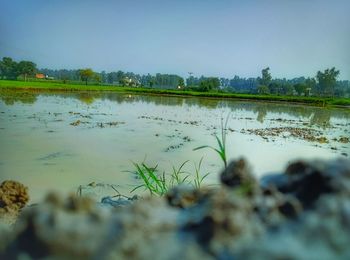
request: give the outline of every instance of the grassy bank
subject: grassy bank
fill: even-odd
[[[287,96],[269,95],[247,94],[230,93],[210,92],[202,92],[178,90],[165,90],[161,89],[139,88],[116,86],[93,85],[63,84],[64,83],[45,81],[46,82],[36,81],[30,82],[18,81],[0,80],[0,88],[13,89],[21,89],[37,91],[45,90],[48,91],[111,91],[116,92],[141,93],[163,95],[193,96],[200,97],[220,98],[231,99],[257,100],[260,101],[284,102],[297,103],[301,103],[319,106],[350,106],[350,98],[333,98],[311,97]]]

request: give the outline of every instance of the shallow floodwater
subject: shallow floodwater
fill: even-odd
[[[319,158],[324,159],[349,156],[350,144],[346,141],[350,136],[350,109],[329,109],[296,105],[196,98],[192,97],[172,97],[109,93],[35,93],[8,91],[1,90],[0,95],[0,182],[6,179],[18,180],[29,187],[32,203],[41,200],[48,190],[56,190],[62,192],[75,192],[80,185],[93,182],[115,184],[120,192],[127,193],[136,185],[140,183],[132,172],[134,168],[131,162],[140,162],[144,160],[151,166],[158,164],[158,170],[169,172],[173,165],[177,167],[184,161],[189,160],[185,167],[187,171],[194,172],[194,166],[203,157],[202,173],[211,172],[205,183],[217,183],[218,173],[223,165],[216,153],[209,150],[192,151],[197,147],[203,145],[216,145],[213,134],[220,132],[220,118],[229,116],[227,142],[227,152],[229,158],[245,157],[249,160],[257,176],[283,170],[287,163],[298,158]],[[255,134],[250,130],[282,127],[309,129],[317,132],[322,141],[309,140],[286,132],[278,135],[263,136]]]

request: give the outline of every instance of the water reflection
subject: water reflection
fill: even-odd
[[[331,127],[330,121],[332,116],[331,110],[325,109],[321,110],[318,110],[314,111],[312,115],[311,114],[310,123],[311,125],[315,125],[320,126],[324,128],[328,128]]]
[[[184,97],[170,96],[144,95],[138,95],[125,93],[105,92],[78,92],[68,93],[64,92],[58,93],[41,93],[13,90],[0,90],[0,99],[7,105],[12,105],[16,102],[21,102],[25,104],[34,104],[39,96],[56,96],[65,99],[76,99],[87,105],[91,105],[98,100],[106,100],[120,104],[127,103],[141,103],[152,104],[158,106],[184,106],[211,109],[215,109],[220,108],[225,109],[229,109],[234,113],[238,111],[255,113],[257,122],[263,123],[270,114],[272,114],[283,117],[288,116],[300,119],[308,120],[310,125],[314,125],[324,128],[330,128],[332,118],[343,119],[350,119],[350,111],[347,109],[328,109],[324,108],[299,105],[294,105],[278,103],[274,103],[230,100],[223,100],[212,98]]]
[[[85,93],[80,93],[77,95],[77,99],[78,99],[83,103],[87,105],[89,105],[93,104],[96,98],[96,96],[90,93],[83,92]]]
[[[7,105],[13,105],[17,102],[20,102],[24,104],[32,104],[36,102],[37,100],[37,96],[39,96],[35,93],[28,92],[22,91],[2,90],[0,92],[0,99]]]

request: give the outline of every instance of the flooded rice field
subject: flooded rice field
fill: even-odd
[[[219,134],[221,130],[221,118],[229,117],[227,128],[227,153],[229,158],[245,157],[252,164],[253,170],[257,176],[273,172],[281,172],[286,163],[298,158],[325,158],[348,157],[350,153],[350,109],[329,109],[287,104],[221,100],[190,97],[173,97],[110,93],[35,93],[0,90],[0,182],[7,179],[20,181],[29,187],[32,202],[38,202],[50,189],[62,192],[75,192],[81,184],[97,183],[114,184],[121,193],[127,193],[141,182],[135,176],[133,162],[145,162],[152,166],[158,165],[160,171],[171,172],[172,166],[179,167],[184,161],[189,160],[185,167],[186,171],[194,173],[196,166],[203,156],[202,174],[211,173],[204,181],[211,185],[217,183],[217,173],[224,167],[219,157],[211,150],[192,150],[201,145],[216,145],[214,134]]]

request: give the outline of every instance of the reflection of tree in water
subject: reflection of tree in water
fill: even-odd
[[[101,98],[122,103],[143,102],[149,104],[168,106],[180,106],[184,105],[191,106],[203,107],[211,109],[222,108],[228,108],[232,111],[251,112],[257,113],[257,121],[263,123],[269,112],[280,116],[278,117],[283,118],[287,115],[299,119],[309,120],[311,118],[311,124],[323,126],[329,126],[330,117],[350,119],[350,111],[333,109],[329,110],[323,108],[299,105],[278,103],[268,103],[247,101],[227,100],[213,99],[193,97],[179,97],[150,95],[138,95],[115,93],[106,93],[108,94],[103,94]],[[317,115],[321,115],[319,119],[317,119]]]
[[[41,92],[35,93],[35,92],[12,90],[0,90],[0,99],[7,105],[13,105],[16,101],[31,104],[36,102],[38,95],[62,98],[72,98],[77,99],[84,103],[89,105],[98,99],[111,101],[119,104],[126,103],[135,103],[140,102],[150,104],[166,106],[184,106],[182,105],[201,107],[210,109],[225,108],[230,109],[233,113],[237,112],[241,114],[247,112],[257,113],[257,121],[263,123],[270,112],[278,117],[283,118],[287,115],[297,119],[310,120],[310,124],[325,127],[330,127],[330,118],[334,118],[350,120],[350,111],[345,109],[328,109],[316,107],[278,103],[274,103],[246,101],[203,98],[195,97],[181,97],[124,93],[106,92]]]
[[[217,99],[198,98],[189,97],[187,98],[185,98],[185,104],[188,106],[196,106],[201,107],[210,108],[214,109],[219,107],[222,105],[222,101]]]
[[[310,119],[310,124],[313,125],[322,126],[320,127],[326,128],[331,126],[330,122],[332,115],[331,116],[331,111],[327,109],[317,109],[319,110],[315,110]]]
[[[257,117],[257,121],[261,123],[264,123],[264,120],[267,114],[267,108],[265,107],[260,107],[260,109],[256,112],[258,113]]]
[[[79,100],[85,104],[90,105],[95,101],[96,94],[93,94],[85,92],[83,93],[79,93],[77,97]]]
[[[253,112],[258,113],[257,118],[257,120],[263,124],[264,120],[268,113],[274,114],[280,116],[282,119],[286,115],[297,118],[309,118],[312,113],[312,110],[310,110],[310,107],[297,106],[291,105],[286,105],[278,103],[277,104],[269,103],[264,104],[258,103],[254,106]]]
[[[125,103],[135,103],[140,102],[150,104],[168,106],[182,106],[183,104],[183,99],[181,98],[175,97],[161,96],[145,95],[141,95],[113,93],[110,93],[102,96],[103,99],[106,99],[110,101],[114,101],[118,103],[118,104]]]
[[[179,97],[175,97],[163,96],[162,97],[156,96],[147,96],[149,97],[145,100],[144,101],[148,103],[148,102],[152,103],[156,105],[174,106],[182,106],[184,102],[184,98]]]
[[[32,104],[36,102],[37,98],[37,94],[35,93],[28,92],[24,91],[6,90],[1,90],[0,93],[0,99],[7,105],[12,105],[16,102],[20,102],[26,104]]]
[[[306,121],[310,121],[310,124],[317,125],[323,127],[329,127],[331,118],[345,119],[350,120],[350,111],[346,110],[330,109],[326,109],[324,108],[289,104],[273,103],[249,102],[237,102],[235,103],[231,103],[230,108],[231,106],[232,111],[238,110],[257,113],[257,121],[263,123],[268,113],[274,114],[276,116],[283,119],[287,115],[296,119],[302,119]]]
[[[111,93],[103,93],[100,97],[101,99],[106,100],[117,102],[118,104],[125,103],[143,102],[144,103],[157,105],[164,106],[183,106],[184,104],[188,106],[194,106],[212,108],[216,108],[221,105],[222,105],[222,101],[213,99],[208,99],[188,97],[178,97],[170,96],[150,95],[131,94]]]

